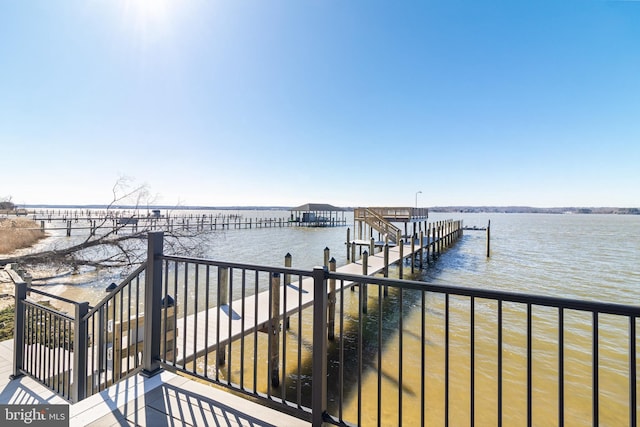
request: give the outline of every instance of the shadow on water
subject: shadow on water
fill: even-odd
[[[397,351],[397,337],[400,319],[406,319],[417,310],[422,310],[422,292],[415,290],[402,290],[390,287],[388,296],[384,297],[382,289],[374,285],[369,285],[368,313],[359,316],[357,308],[358,290],[353,293],[348,290],[341,296],[338,292],[336,310],[340,311],[340,297],[344,298],[344,321],[342,335],[339,329],[339,314],[336,315],[336,338],[328,342],[327,368],[328,372],[328,412],[337,416],[340,410],[341,394],[343,405],[358,398],[359,390],[358,382],[369,374],[377,375],[380,365],[378,356],[386,351]],[[413,277],[408,277],[405,266],[405,275],[407,279],[422,280],[428,283],[439,275],[445,267],[440,267],[441,262],[447,268],[474,268],[473,265],[465,264],[465,260],[470,263],[475,262],[473,256],[461,254],[460,248],[464,241],[460,240],[440,255],[437,260],[424,263],[424,269],[415,273]],[[302,346],[309,351],[303,356],[299,379],[297,373],[288,373],[285,385],[287,396],[294,395],[300,386],[303,405],[310,406],[312,393],[311,374],[312,370],[311,343],[306,341]],[[381,378],[394,386],[396,390],[401,386],[404,395],[413,396],[416,392],[404,384],[400,385],[396,372],[397,366],[389,366],[394,372],[388,373],[383,366],[379,374]],[[436,345],[416,331],[410,330],[404,324],[402,334],[423,342],[428,346]],[[425,313],[444,318],[444,313],[431,307],[428,297],[425,301]],[[358,353],[360,322],[362,320],[362,354],[360,367]],[[300,338],[296,332],[288,330],[289,337],[296,340]],[[397,270],[391,269],[389,275],[397,274]],[[341,371],[341,353],[343,366]]]

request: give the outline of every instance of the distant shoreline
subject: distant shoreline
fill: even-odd
[[[640,215],[640,208],[599,207],[562,207],[542,208],[522,206],[482,206],[478,207],[466,206],[449,206],[447,207],[433,207],[429,208],[429,212],[447,212],[470,213],[533,213],[556,214],[612,214],[635,215]]]
[[[427,208],[430,212],[437,213],[534,213],[557,214],[607,214],[640,215],[640,208],[616,207],[558,207],[542,208],[526,206],[436,206]],[[147,206],[143,207],[132,205],[125,205],[113,206],[96,204],[80,205],[70,205],[26,204],[19,207],[23,209],[133,209],[143,210],[145,209],[186,210],[274,210],[287,211],[293,209],[293,207],[287,206],[179,206],[159,205]],[[352,210],[354,207],[345,207],[345,209]]]

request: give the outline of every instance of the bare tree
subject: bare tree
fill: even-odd
[[[15,210],[15,204],[11,201],[13,197],[9,196],[7,197],[3,197],[0,201],[0,210],[5,211],[11,211]]]
[[[84,266],[96,268],[120,268],[134,266],[143,262],[146,258],[146,241],[148,232],[154,229],[154,223],[149,221],[140,222],[141,226],[131,227],[132,222],[137,224],[137,211],[153,205],[154,198],[150,194],[146,185],[131,186],[129,178],[120,178],[112,189],[113,199],[106,209],[106,213],[93,226],[94,232],[90,233],[80,243],[22,255],[0,259],[0,266],[12,263],[28,266],[46,265],[60,269],[71,269],[75,271]],[[203,230],[177,229],[173,230],[165,230],[165,248],[167,253],[199,255],[198,251],[207,232]],[[116,215],[117,207],[124,204],[136,207],[125,212],[132,212],[125,215]]]

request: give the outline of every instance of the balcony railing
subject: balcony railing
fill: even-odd
[[[310,270],[260,266],[163,255],[161,233],[150,233],[147,267],[138,270],[93,309],[80,303],[72,316],[37,307],[26,298],[26,288],[18,285],[16,317],[16,365],[13,373],[31,375],[74,402],[142,369],[149,375],[162,369],[182,372],[260,400],[264,404],[313,422],[341,425],[418,425],[423,424],[482,425],[637,425],[637,352],[640,344],[636,335],[640,307],[485,290],[458,286],[440,286],[416,281],[335,273],[335,262]]]

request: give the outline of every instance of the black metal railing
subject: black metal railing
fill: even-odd
[[[113,284],[106,289],[107,295],[83,316],[82,321],[86,324],[88,353],[84,366],[79,366],[80,372],[86,372],[85,396],[89,396],[105,389],[141,369],[141,362],[140,357],[143,350],[144,311],[144,298],[146,265],[142,265],[130,274],[123,282],[118,285]]]
[[[601,303],[450,286],[437,286],[414,281],[399,281],[381,278],[366,278],[329,273],[328,278],[338,280],[339,325],[335,342],[329,348],[329,359],[338,361],[328,373],[330,422],[364,425],[422,425],[431,423],[457,425],[522,425],[545,424],[637,425],[637,342],[636,333],[640,307]],[[364,298],[366,286],[376,289],[368,302],[372,306],[364,315],[350,300]],[[339,283],[359,282],[359,291],[354,295]],[[385,287],[390,294],[385,302]]]
[[[95,308],[76,308],[76,316],[64,316],[46,311],[27,313],[33,303],[17,304],[16,316],[24,316],[22,340],[16,339],[17,372],[30,374],[45,384],[73,366],[70,383],[61,383],[57,390],[72,390],[67,398],[74,401],[96,392],[126,376],[143,370],[150,374],[161,369],[183,372],[258,399],[264,404],[313,422],[341,425],[417,425],[432,424],[533,425],[548,424],[637,425],[637,333],[640,307],[431,284],[417,281],[335,273],[335,261],[312,270],[260,266],[163,255],[161,233],[150,233],[147,266],[135,272]],[[50,315],[54,330],[70,330],[62,341],[75,343],[60,353],[67,361],[47,364],[53,372],[42,376],[36,365],[43,360],[32,348],[47,348],[47,340],[36,334],[39,347],[33,347],[33,318]],[[85,365],[77,359],[81,347],[86,350]]]

